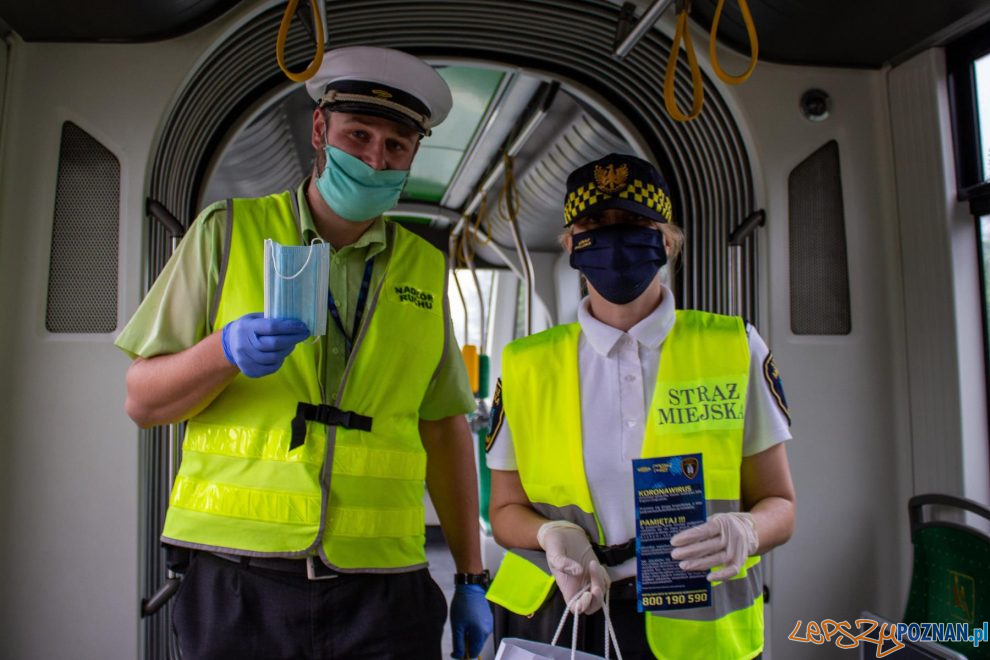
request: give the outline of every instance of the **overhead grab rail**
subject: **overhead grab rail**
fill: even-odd
[[[479,320],[480,326],[479,343],[475,349],[475,356],[466,355],[466,359],[472,359],[476,371],[468,373],[473,377],[472,386],[475,395],[481,402],[474,421],[478,427],[473,430],[477,431],[487,427],[488,417],[487,407],[484,402],[488,395],[488,385],[489,359],[486,353],[487,345],[487,327],[488,321],[484,299],[474,262],[474,251],[466,234],[462,234],[461,247],[465,264],[469,271],[474,285],[479,307]]]
[[[456,269],[461,266],[462,256],[460,245],[461,235],[451,232],[448,243],[448,252],[449,256],[448,260],[450,269],[450,276],[453,280],[456,289],[461,302],[463,313],[464,332],[463,337],[464,344],[469,344],[468,333],[468,317],[466,301],[463,291],[456,273]]]
[[[528,118],[516,136],[510,140],[505,152],[513,158],[522,148],[530,137],[547,116],[551,107],[560,88],[560,83],[555,81],[542,87],[535,105],[536,109]],[[504,160],[500,159],[492,168],[490,172],[464,209],[464,216],[469,216],[480,204],[497,181],[504,173]],[[461,231],[464,220],[454,230]]]
[[[479,347],[479,353],[483,355],[486,349],[486,343],[487,339],[486,334],[487,320],[485,303],[477,273],[474,261],[474,251],[470,239],[466,238],[460,242],[464,261],[471,275],[479,302],[480,318],[481,324],[480,328]],[[477,224],[475,224],[475,231],[474,236],[477,236]]]
[[[521,281],[525,281],[525,274],[521,268],[505,251],[499,244],[492,239],[491,232],[486,228],[479,228],[478,230],[486,239],[485,244],[499,259],[506,268]],[[549,328],[554,322],[548,309],[543,308],[544,315],[543,318]],[[490,301],[489,310],[492,306]]]
[[[485,308],[473,261],[473,251],[469,244],[468,232],[457,233],[451,232],[449,239],[449,253],[450,275],[453,279],[461,304],[464,326],[461,351],[471,388],[476,397],[482,389],[483,376],[487,375],[486,362],[488,357],[483,355],[485,343]],[[469,313],[465,295],[457,273],[457,268],[466,268],[470,271],[476,291],[479,304],[481,329],[480,345],[471,344]]]
[[[542,86],[534,104],[535,109],[528,117],[516,134],[508,140],[508,144],[498,161],[494,162],[473,195],[464,207],[461,217],[452,230],[452,234],[459,236],[470,231],[476,239],[479,234],[485,237],[484,245],[491,243],[490,219],[485,204],[489,193],[499,179],[505,175],[505,154],[511,158],[518,154],[529,138],[547,116],[560,87],[559,81]],[[507,265],[519,276],[519,271],[507,260]],[[504,254],[497,249],[497,245],[491,245],[505,260]],[[482,231],[482,223],[487,224],[488,230]],[[472,216],[474,220],[473,226],[469,223]]]
[[[315,52],[312,60],[305,70],[297,73],[290,70],[285,61],[285,47],[289,29],[293,16],[300,13],[298,9],[299,0],[289,0],[282,18],[277,36],[276,51],[276,57],[279,66],[288,79],[301,84],[314,76],[322,63],[325,50],[326,20],[325,10],[319,0],[309,0],[310,7],[312,12],[312,23],[315,28],[315,35],[309,30],[315,41]],[[309,23],[300,15],[300,20],[308,27]]]
[[[482,198],[478,210],[473,216],[473,221],[466,215],[462,216],[451,231],[451,240],[450,244],[451,256],[456,253],[456,241],[462,241],[468,231],[471,235],[467,238],[479,245],[486,246],[495,253],[505,266],[520,280],[525,279],[522,271],[516,264],[493,239],[491,227],[491,217],[487,210],[487,198]],[[449,263],[454,263],[454,257],[452,256]],[[475,248],[471,246],[472,254]],[[498,164],[501,168],[501,159]]]
[[[505,181],[499,200],[499,210],[504,213],[510,227],[519,260],[523,271],[526,288],[524,300],[525,336],[532,335],[532,301],[534,286],[532,264],[528,250],[522,238],[518,224],[519,199],[513,169],[514,158],[508,153],[503,153],[503,166],[505,174]]]
[[[674,38],[668,60],[664,78],[664,100],[667,111],[675,121],[686,122],[698,116],[703,108],[703,82],[700,69],[691,39],[688,24],[691,0],[676,0],[677,19]],[[709,54],[713,70],[718,78],[727,84],[735,85],[746,81],[755,69],[758,58],[758,39],[754,23],[746,0],[737,0],[750,43],[750,61],[746,70],[737,76],[726,73],[719,63],[717,55],[717,35],[725,0],[719,0],[714,14],[709,37]],[[629,25],[633,7],[628,3],[624,6],[617,28],[617,37],[613,57],[621,61],[648,31],[675,0],[656,0],[646,11],[637,24],[630,29]],[[686,51],[692,86],[692,105],[687,113],[682,112],[678,106],[675,94],[675,75],[682,42]]]
[[[518,208],[518,194],[512,169],[513,159],[548,114],[560,86],[558,81],[541,87],[533,105],[534,110],[520,126],[517,132],[509,139],[500,159],[494,163],[463,210],[461,218],[451,230],[451,252],[458,253],[456,246],[463,243],[463,251],[457,258],[463,258],[470,254],[473,260],[472,240],[489,247],[526,286],[525,304],[526,334],[532,334],[531,298],[533,287],[532,262],[519,232],[517,220]],[[492,238],[491,219],[486,205],[489,192],[501,176],[505,178],[498,200],[498,208],[504,215],[510,226],[519,261],[519,268]]]
[[[640,20],[625,36],[615,48],[613,56],[620,61],[625,57],[675,0],[656,0],[646,11]],[[627,29],[627,21],[631,18],[634,7],[631,2],[623,6],[624,17],[620,18],[621,23],[619,29],[620,33]]]

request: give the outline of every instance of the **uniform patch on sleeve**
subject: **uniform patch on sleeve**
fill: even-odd
[[[789,426],[791,423],[791,418],[780,375],[773,360],[772,353],[769,353],[766,358],[763,364],[763,370],[766,381],[771,392],[778,406],[787,419]]]
[[[501,379],[498,379],[493,398],[493,405],[491,413],[491,419],[489,431],[486,437],[485,448],[486,454],[491,450],[502,426],[504,421],[504,412],[502,402]]]

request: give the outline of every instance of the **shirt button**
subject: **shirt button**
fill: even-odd
[[[340,352],[339,348],[335,346],[336,347],[332,347],[331,352],[334,355],[338,355],[341,353]]]
[[[636,380],[636,375],[625,375],[624,380],[627,382],[632,382]]]
[[[626,422],[627,427],[632,428],[636,426],[636,421],[632,419],[627,419]]]

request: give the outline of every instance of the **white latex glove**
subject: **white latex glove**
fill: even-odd
[[[716,513],[707,522],[681,532],[671,537],[671,545],[675,548],[671,554],[671,559],[682,560],[679,565],[682,570],[691,571],[711,569],[722,564],[722,569],[708,573],[708,581],[723,580],[734,577],[739,571],[748,557],[756,553],[759,543],[754,522],[750,513]]]
[[[586,533],[579,525],[566,521],[552,521],[542,525],[538,531],[537,540],[546,553],[548,565],[565,600],[574,614],[593,614],[601,608],[610,584],[608,573],[596,558]],[[571,603],[572,598],[585,586],[589,586],[588,590]]]

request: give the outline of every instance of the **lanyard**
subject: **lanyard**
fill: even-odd
[[[360,326],[369,291],[374,259],[372,258],[367,260],[357,300],[352,333],[349,336],[344,327],[343,322],[334,301],[333,294],[328,289],[328,310],[345,340],[345,359],[349,358],[353,343],[357,336]]]

